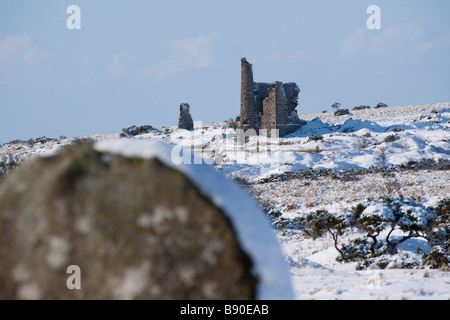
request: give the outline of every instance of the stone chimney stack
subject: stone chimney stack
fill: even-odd
[[[255,94],[254,92],[255,88],[253,80],[253,73],[252,66],[245,58],[241,58],[241,93],[240,116],[240,125],[243,130],[253,129],[258,130],[257,121],[258,117],[255,104]]]

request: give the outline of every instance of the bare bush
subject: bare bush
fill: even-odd
[[[380,147],[376,156],[376,161],[378,166],[383,170],[385,170],[387,167],[387,158],[388,160],[387,152],[385,147]]]

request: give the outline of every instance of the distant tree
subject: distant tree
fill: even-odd
[[[331,107],[336,111],[340,109],[341,105],[341,103],[337,102],[335,102]]]
[[[386,170],[387,166],[387,155],[386,148],[384,147],[380,147],[376,156],[376,160],[379,167],[384,171]]]
[[[376,156],[376,161],[378,166],[382,171],[382,175],[384,179],[384,185],[386,189],[386,197],[389,197],[396,193],[400,197],[402,197],[401,190],[401,185],[396,178],[395,174],[388,166],[388,157],[387,152],[385,147],[380,147]]]
[[[306,234],[310,236],[315,239],[323,236],[327,232],[332,236],[336,250],[343,256],[345,255],[338,246],[338,237],[344,234],[344,232],[347,228],[346,221],[343,217],[339,217],[336,215],[331,214],[325,210],[317,210],[317,211],[306,216],[304,220],[305,230]]]

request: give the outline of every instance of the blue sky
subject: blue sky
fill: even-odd
[[[331,103],[338,102],[348,108],[364,104],[373,106],[380,102],[396,106],[450,101],[450,2],[446,0],[420,1],[416,0],[364,1],[360,0],[324,1],[278,0],[178,1],[32,0],[1,0],[0,8],[0,142],[42,136],[55,137],[62,135],[73,137],[99,133],[113,133],[132,125],[172,126],[177,124],[180,103],[189,102],[194,120],[208,122],[225,120],[239,115],[240,91],[240,58],[245,57],[253,64],[255,81],[295,81],[301,89],[298,113],[315,113],[330,109]],[[68,5],[77,4],[81,10],[81,30],[69,30],[66,25]],[[378,5],[381,10],[381,30],[369,30],[366,25],[368,5]]]

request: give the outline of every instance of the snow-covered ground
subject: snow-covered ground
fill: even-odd
[[[449,293],[450,281],[449,272],[425,270],[398,269],[357,271],[347,268],[343,270],[338,268],[319,268],[291,267],[295,294],[299,300],[309,299],[375,300],[384,299],[395,300],[405,300],[409,299],[420,300],[446,300],[450,299],[450,291]]]
[[[298,131],[280,139],[275,139],[253,136],[240,143],[232,122],[219,122],[206,124],[196,123],[194,131],[181,130],[174,127],[164,127],[130,138],[162,141],[175,145],[172,160],[180,162],[190,161],[189,152],[194,152],[227,176],[238,179],[262,206],[275,208],[286,221],[323,208],[333,214],[346,212],[359,203],[373,205],[374,201],[387,193],[386,178],[378,168],[382,166],[391,168],[397,184],[393,191],[413,200],[422,207],[435,206],[441,199],[450,197],[450,170],[437,170],[433,167],[419,167],[415,165],[423,159],[433,159],[435,164],[450,162],[450,102],[426,105],[397,107],[351,111],[351,115],[335,116],[331,113],[299,115],[309,122]],[[450,299],[450,272],[442,270],[418,269],[372,269],[359,271],[355,270],[356,262],[340,263],[335,260],[338,254],[329,235],[314,240],[306,237],[297,229],[276,228],[276,233],[290,269],[295,294],[297,299]],[[31,144],[24,143],[6,144],[0,148],[0,161],[12,155],[18,159],[36,156],[48,156],[55,153],[63,146],[75,142],[70,138]],[[417,239],[405,242],[398,255],[393,257],[390,265],[396,266],[396,259],[420,259],[417,247],[424,248],[424,244]],[[120,139],[120,132],[88,137],[96,140]]]

